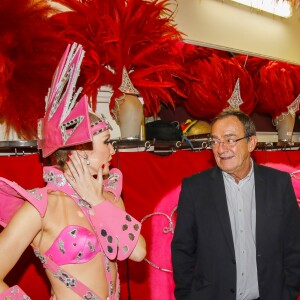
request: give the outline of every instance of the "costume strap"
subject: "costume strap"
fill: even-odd
[[[31,298],[27,295],[25,293],[19,286],[16,285],[6,290],[0,294],[0,300],[30,300]]]
[[[72,276],[62,268],[59,266],[46,255],[42,255],[37,249],[34,249],[34,251],[35,255],[39,258],[44,268],[49,270],[52,274],[55,277],[65,284],[66,287],[69,288],[83,299],[88,300],[103,300],[95,293],[83,283],[79,280],[75,278]]]

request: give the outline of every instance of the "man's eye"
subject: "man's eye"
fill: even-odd
[[[112,143],[111,142],[111,140],[107,140],[103,143],[108,144]]]
[[[227,144],[234,144],[235,143],[235,139],[230,138],[228,139],[227,140]]]
[[[219,144],[219,141],[217,140],[211,140],[211,145],[213,145],[214,146]]]

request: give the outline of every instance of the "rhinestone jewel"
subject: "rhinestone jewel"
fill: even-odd
[[[240,90],[240,79],[238,78],[231,96],[228,100],[227,102],[230,104],[230,107],[236,110],[239,110],[240,105],[244,102],[243,101],[241,97]]]

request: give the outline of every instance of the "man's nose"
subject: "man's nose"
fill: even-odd
[[[221,140],[217,146],[218,151],[219,153],[224,151],[228,150],[229,147],[228,144],[224,143],[226,142],[221,142]]]

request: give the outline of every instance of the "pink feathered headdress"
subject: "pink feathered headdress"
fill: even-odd
[[[75,86],[80,72],[80,68],[84,53],[81,45],[75,43],[71,46],[68,46],[57,67],[52,79],[52,83],[46,98],[46,109],[44,118],[39,120],[38,133],[38,147],[43,151],[43,157],[47,157],[58,149],[85,143],[92,141],[92,135],[111,128],[104,118],[100,121],[90,124],[89,115],[88,101],[85,95],[77,102],[77,99],[82,89],[80,87],[75,93]]]

